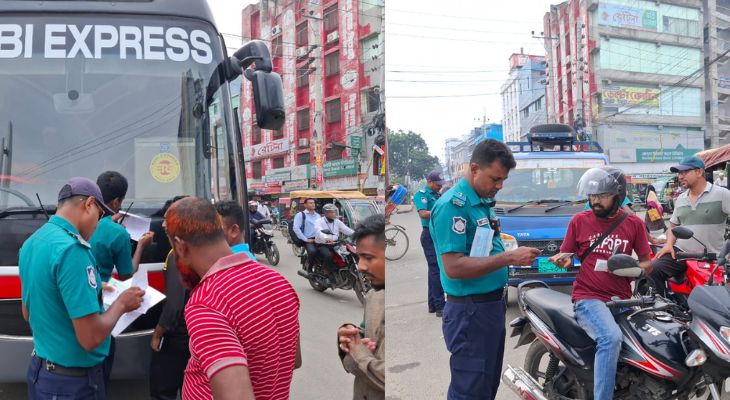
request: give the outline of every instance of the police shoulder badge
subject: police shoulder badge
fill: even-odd
[[[458,234],[464,234],[466,230],[466,221],[463,217],[455,216],[453,219],[452,227],[452,231]]]
[[[451,203],[459,207],[463,207],[465,204],[466,198],[462,193],[458,192],[454,193],[451,199]]]
[[[421,197],[421,202],[425,204],[429,203],[428,202],[428,201],[425,197]]]
[[[95,289],[97,288],[97,283],[96,279],[95,268],[90,265],[86,267],[87,277],[90,288],[91,287]]]

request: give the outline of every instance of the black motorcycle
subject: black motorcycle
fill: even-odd
[[[256,239],[250,251],[255,254],[264,254],[271,265],[274,266],[278,265],[280,258],[280,254],[277,246],[273,241],[273,227],[270,220],[266,219],[267,220],[261,220],[251,224],[253,225],[255,231]]]
[[[726,286],[703,286],[695,288],[689,298],[691,322],[674,316],[686,314],[684,309],[657,296],[639,296],[623,300],[617,298],[605,304],[610,308],[629,309],[615,317],[624,337],[617,372],[614,399],[629,400],[657,400],[703,398],[722,400],[730,398],[726,388],[726,381],[730,375],[730,293]],[[518,302],[523,315],[509,323],[513,329],[512,336],[520,336],[516,347],[530,344],[523,368],[508,366],[501,379],[522,399],[539,400],[592,399],[595,347],[595,343],[576,322],[571,296],[550,289],[545,283],[537,281],[528,281],[518,286]],[[636,261],[626,255],[617,255],[609,258],[608,269],[613,273],[635,278],[641,276],[641,269]]]
[[[343,240],[339,240],[332,243],[333,251],[333,262],[339,268],[334,273],[335,279],[335,283],[331,284],[329,279],[330,273],[320,257],[316,257],[314,265],[309,264],[306,252],[302,252],[299,256],[302,268],[297,273],[308,280],[313,289],[322,292],[329,288],[333,289],[353,290],[362,305],[365,301],[365,296],[371,288],[370,281],[364,278],[357,268],[358,259],[353,245]],[[322,233],[331,234],[330,230],[323,230]]]

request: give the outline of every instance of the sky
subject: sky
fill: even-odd
[[[215,21],[219,31],[224,34],[229,34],[224,36],[226,42],[226,46],[232,49],[238,49],[242,43],[240,38],[230,36],[230,34],[237,35],[241,35],[242,11],[247,5],[257,3],[257,0],[208,0],[209,5],[214,16]]]
[[[530,0],[462,0],[447,2],[440,0],[385,0],[386,125],[393,130],[411,130],[422,135],[429,147],[430,152],[442,161],[445,139],[453,137],[459,138],[481,123],[484,117],[489,122],[501,123],[502,104],[499,92],[509,73],[509,56],[523,48],[526,54],[545,55],[544,41],[532,37],[532,31],[539,36],[544,29],[542,21],[551,4],[558,4],[562,1]]]

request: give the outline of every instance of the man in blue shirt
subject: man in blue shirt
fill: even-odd
[[[137,309],[142,302],[144,291],[136,287],[125,290],[105,312],[102,301],[102,282],[88,241],[102,216],[114,213],[102,201],[102,195],[97,185],[89,179],[76,177],[70,180],[59,192],[57,213],[23,243],[19,258],[23,315],[30,324],[35,349],[27,373],[28,397],[32,400],[66,397],[76,399],[106,399],[102,364],[109,352],[111,331],[124,313]]]
[[[245,253],[253,260],[257,259],[250,250],[249,245],[245,242],[245,238],[242,229],[244,225],[244,212],[242,207],[235,201],[224,201],[216,204],[216,209],[220,217],[226,240],[234,253]]]
[[[442,283],[447,299],[443,312],[443,333],[447,348],[450,353],[451,382],[448,391],[448,400],[494,399],[498,389],[502,367],[506,329],[505,324],[506,303],[503,295],[508,275],[507,267],[511,265],[532,265],[540,250],[524,246],[506,253],[500,236],[499,223],[493,210],[494,198],[516,163],[509,148],[503,143],[489,138],[478,144],[473,152],[467,173],[456,185],[437,200],[431,212],[430,230],[435,245]]]
[[[293,230],[297,237],[299,239],[303,242],[307,253],[309,265],[313,265],[318,252],[317,246],[315,240],[316,229],[315,224],[321,217],[316,211],[316,201],[312,198],[306,198],[303,203],[306,210],[297,213],[292,223],[293,225]]]

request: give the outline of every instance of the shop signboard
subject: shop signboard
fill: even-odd
[[[632,107],[651,108],[658,108],[660,105],[660,88],[654,88],[618,85],[611,85],[604,89],[602,95],[602,103],[603,107],[618,108]]]
[[[323,173],[325,177],[329,177],[346,176],[354,175],[358,173],[358,163],[357,159],[351,158],[346,159],[336,160],[325,162],[323,168]]]
[[[285,153],[290,150],[290,144],[288,139],[282,139],[264,143],[263,143],[244,148],[245,161],[249,161],[268,157],[276,154]]]
[[[291,168],[287,167],[286,168],[272,169],[267,172],[265,176],[263,176],[263,181],[267,183],[271,183],[278,182],[287,181],[291,179]]]
[[[628,28],[655,31],[657,30],[657,12],[654,10],[649,10],[601,2],[598,8],[598,18],[599,24],[623,28]]]

